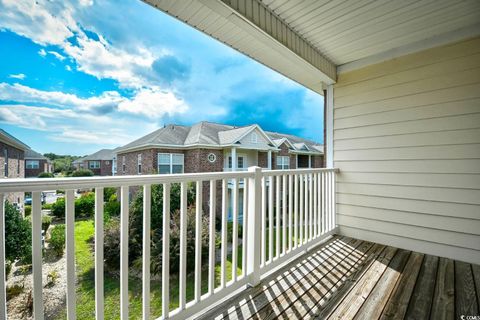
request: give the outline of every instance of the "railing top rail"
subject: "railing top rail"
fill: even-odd
[[[275,170],[265,170],[261,173],[265,176],[275,176],[279,175],[298,174],[307,174],[311,173],[330,172],[339,172],[339,168],[301,168],[301,169]]]
[[[253,177],[253,172],[214,172],[194,173],[172,174],[134,175],[125,176],[89,177],[48,178],[30,178],[10,179],[0,180],[0,193],[21,192],[41,191],[58,189],[62,190],[103,187],[138,186],[146,184],[156,184],[203,181],[214,180],[238,178],[246,178]]]

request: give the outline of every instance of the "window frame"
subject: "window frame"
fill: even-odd
[[[88,169],[100,169],[101,167],[101,161],[99,160],[89,160],[88,163]],[[98,164],[98,167],[94,165],[92,167],[92,164]]]
[[[289,170],[290,168],[290,156],[277,156],[276,163],[277,168],[281,170]]]
[[[181,172],[175,172],[176,173],[184,173],[185,167],[185,155],[182,153],[168,153],[161,152],[157,153],[157,170],[158,174],[174,174],[174,166],[181,166]],[[169,162],[167,163],[162,163],[160,162],[160,158],[163,154],[163,156],[168,155]],[[166,166],[168,165],[169,167],[169,172],[167,173],[161,173],[160,166]],[[179,161],[175,162],[174,161],[174,157],[181,158],[181,164]]]
[[[40,161],[38,160],[26,160],[26,169],[40,169]],[[36,166],[35,166],[31,164],[36,163]]]

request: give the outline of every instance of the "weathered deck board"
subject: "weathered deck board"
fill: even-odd
[[[474,280],[472,272],[472,268],[470,264],[464,262],[456,261],[455,264],[455,299],[455,304],[456,316],[459,320],[463,314],[463,316],[470,315],[478,315],[479,313],[478,305],[476,296]]]
[[[380,317],[383,320],[396,320],[403,319],[407,310],[411,295],[414,289],[415,285],[424,257],[424,255],[419,253],[413,252],[408,260],[404,270],[400,277],[392,294]]]
[[[480,266],[418,253],[344,237],[337,236],[324,243],[306,256],[297,259],[281,270],[263,280],[259,286],[249,289],[225,302],[220,306],[202,315],[201,319],[327,319],[446,319],[452,319],[464,315],[475,315],[479,313],[480,277]]]
[[[400,250],[393,258],[382,276],[379,280],[375,287],[363,304],[354,319],[364,319],[371,318],[378,319],[380,316],[388,300],[388,299],[394,288],[398,279],[402,273],[410,255],[410,252],[405,250]]]
[[[405,319],[428,319],[431,309],[432,303],[439,258],[435,256],[426,255],[422,264],[414,290],[406,314]]]
[[[453,319],[454,317],[455,306],[454,301],[454,264],[453,260],[445,258],[440,258],[438,267],[436,283],[431,314],[431,318],[440,320],[445,319]]]
[[[275,312],[271,312],[268,314],[259,313],[261,319],[292,319],[299,318],[303,319],[306,313],[326,295],[335,286],[340,282],[340,284],[365,261],[367,253],[373,245],[372,243],[364,242],[357,249],[354,255],[348,256],[335,267],[330,270],[330,272],[309,287],[308,290],[298,291],[296,295],[293,296],[291,304],[281,304],[281,308]]]

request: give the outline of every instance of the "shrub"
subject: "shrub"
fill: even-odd
[[[111,197],[114,196],[115,196],[115,200],[116,198],[117,188],[111,187],[108,187],[104,188],[104,200],[106,201],[110,201]]]
[[[43,172],[39,174],[38,177],[39,178],[54,178],[54,174],[52,173],[47,172]]]
[[[43,204],[42,207],[43,210],[52,210],[52,208],[53,204],[51,203],[49,204]]]
[[[93,192],[89,192],[84,194],[79,198],[75,199],[75,218],[85,218],[92,217],[94,213],[95,205],[95,196]],[[57,218],[65,218],[65,198],[57,198],[56,202],[52,204],[51,210],[53,215]]]
[[[161,271],[162,257],[162,223],[163,215],[162,211],[163,197],[163,190],[162,186],[154,185],[152,188],[151,224],[152,234],[152,254],[151,267],[152,273],[157,274]],[[142,238],[143,228],[142,224],[143,208],[143,195],[140,191],[135,197],[132,202],[130,210],[129,233],[129,263],[134,266],[141,265],[140,261],[142,250]],[[180,224],[180,186],[177,184],[173,184],[171,190],[171,208],[172,214],[170,223],[170,271],[178,274],[179,262]],[[120,226],[119,219],[115,217],[108,222],[105,228],[104,243],[104,251],[105,263],[108,268],[112,270],[118,270],[119,263],[120,259],[119,255],[120,237]],[[195,249],[195,210],[193,206],[195,199],[195,189],[193,184],[188,186],[187,195],[187,203],[189,207],[187,209],[187,259],[194,259]],[[208,254],[208,231],[209,221],[206,214],[202,221],[202,251],[205,256]],[[189,271],[193,269],[193,264],[186,264]]]
[[[28,262],[31,261],[31,226],[28,220],[22,218],[20,211],[14,206],[7,201],[5,203],[5,257],[7,261],[13,262],[18,259],[24,262]]]
[[[26,217],[31,215],[32,207],[29,205],[25,205],[24,210],[25,214],[25,218]]]
[[[95,195],[93,192],[89,192],[84,194],[79,198],[78,197],[75,201],[75,216],[81,218],[92,217],[94,213],[95,207]]]
[[[120,222],[119,218],[113,218],[105,225],[104,232],[104,253],[105,265],[108,269],[113,270],[118,270],[120,263]]]
[[[60,258],[63,254],[65,246],[65,225],[56,225],[51,232],[49,243],[49,246],[55,254]]]
[[[52,217],[50,216],[42,216],[42,230],[46,233],[52,221]]]
[[[92,176],[94,175],[93,171],[92,171],[88,169],[78,169],[80,170],[73,171],[71,174],[72,177],[81,177]]]
[[[61,197],[63,198],[57,198],[56,202],[52,204],[51,213],[57,218],[64,218],[65,216],[65,198]]]
[[[112,217],[116,217],[120,215],[120,211],[121,205],[117,198],[115,194],[113,194],[105,204],[104,207],[104,211],[105,217],[109,218]]]

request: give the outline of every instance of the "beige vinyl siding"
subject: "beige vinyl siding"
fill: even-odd
[[[337,184],[337,210],[340,233],[351,236],[418,251],[480,264],[480,37],[428,50],[340,75],[334,90],[334,166],[340,168]]]

